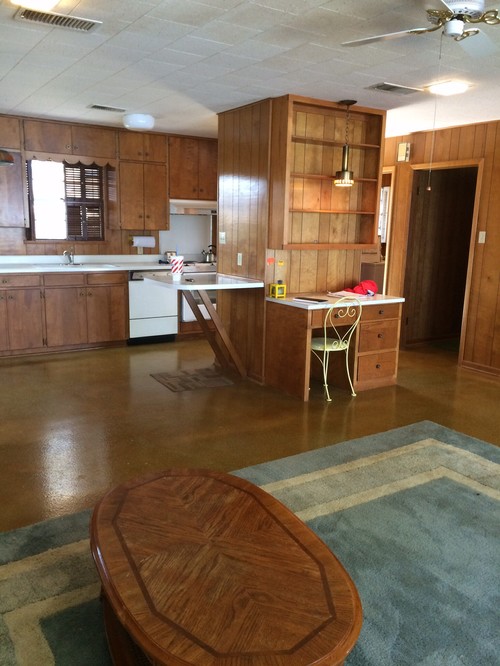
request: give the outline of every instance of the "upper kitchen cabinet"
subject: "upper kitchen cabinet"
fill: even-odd
[[[9,149],[14,159],[14,164],[5,168],[0,168],[0,227],[25,227],[24,198],[24,163],[21,157],[21,153]]]
[[[18,118],[6,116],[0,116],[0,148],[17,150],[21,150],[21,139],[20,122]]]
[[[168,141],[169,161],[169,195],[171,199],[190,199],[217,200],[217,140],[192,137],[171,136]]]
[[[168,185],[166,165],[162,164],[147,163],[128,161],[120,161],[119,167],[120,209],[121,228],[131,230],[167,230],[169,222],[167,200],[167,189]]]
[[[87,156],[97,158],[103,158],[116,159],[116,130],[100,127],[35,120],[24,120],[24,146],[26,150],[67,155]]]
[[[118,136],[119,140],[119,157],[123,160],[134,160],[141,161],[156,162],[165,164],[167,160],[167,139],[165,135],[136,132],[128,130],[126,131],[120,131]]]
[[[350,187],[335,187],[334,182],[336,172],[342,170],[342,150],[346,140],[346,106],[336,103],[288,95],[272,100],[272,119],[269,181],[270,189],[269,247],[273,249],[319,250],[324,249],[366,249],[376,247],[381,166],[381,152],[384,134],[385,111],[350,106],[348,141],[350,151],[349,170],[354,171],[354,185]]]

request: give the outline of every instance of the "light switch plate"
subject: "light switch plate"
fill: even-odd
[[[222,245],[226,244],[226,232],[224,231],[219,231],[219,244]]]
[[[486,240],[486,232],[484,231],[479,231],[478,236],[478,243],[480,244],[484,244]]]

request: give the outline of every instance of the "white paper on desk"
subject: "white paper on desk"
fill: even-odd
[[[356,298],[360,300],[373,298],[372,296],[359,294],[352,292],[345,291],[333,292],[328,291],[327,294],[332,297],[352,297]]]

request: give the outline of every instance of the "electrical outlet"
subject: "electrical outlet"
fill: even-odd
[[[222,245],[226,244],[226,232],[224,231],[219,231],[219,244]]]
[[[243,253],[239,252],[237,254],[237,264],[238,266],[242,266],[242,254]]]

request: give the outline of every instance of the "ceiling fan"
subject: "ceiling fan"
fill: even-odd
[[[495,25],[500,24],[499,10],[493,9],[484,11],[485,0],[435,0],[433,4],[440,3],[443,7],[439,9],[426,8],[427,18],[431,25],[426,27],[407,29],[407,30],[370,37],[342,43],[342,46],[360,46],[380,41],[386,41],[410,35],[416,35],[436,31],[443,28],[443,34],[460,42],[468,37],[476,35],[481,32],[478,28],[466,29],[466,25],[483,23],[489,25]],[[432,3],[424,2],[424,7]]]

